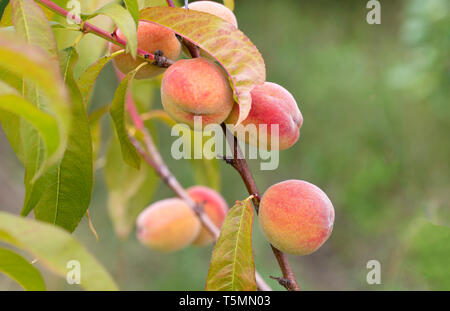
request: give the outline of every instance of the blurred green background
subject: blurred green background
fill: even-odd
[[[450,31],[449,2],[444,0],[409,0],[381,1],[381,25],[369,25],[366,21],[366,1],[236,0],[235,12],[241,29],[252,40],[264,57],[267,69],[267,80],[281,84],[295,96],[304,118],[300,139],[296,145],[280,153],[280,167],[274,171],[260,171],[258,160],[249,161],[257,183],[262,192],[272,184],[287,179],[302,179],[316,184],[328,194],[336,209],[336,219],[332,237],[315,253],[306,257],[289,256],[301,288],[307,290],[450,290],[450,145],[449,141],[450,127]],[[102,124],[103,144],[100,150],[90,215],[100,238],[97,243],[85,219],[74,233],[108,269],[123,290],[203,290],[212,247],[200,248],[191,247],[174,254],[162,254],[146,249],[137,242],[133,231],[124,242],[117,238],[107,210],[108,195],[103,175],[105,156],[111,131],[110,120],[105,118]],[[0,130],[0,208],[18,214],[23,200],[23,171],[4,135]],[[196,167],[186,160],[173,160],[170,156],[170,142],[176,139],[162,123],[154,123],[153,127],[162,152],[173,172],[186,187],[196,183]],[[257,269],[274,289],[282,289],[269,275],[280,276],[279,268],[255,220],[254,231],[254,252]],[[220,190],[229,204],[247,196],[243,183],[232,168],[220,162]],[[101,73],[93,96],[92,110],[110,103],[117,82],[111,65]],[[373,258],[381,263],[381,285],[368,285],[366,263]],[[79,288],[44,272],[48,288],[74,290]],[[153,184],[151,201],[174,196],[163,184]],[[0,274],[0,290],[19,289],[17,285]],[[144,96],[154,107],[161,109],[158,91]],[[86,48],[79,70],[95,59]],[[69,45],[72,37],[63,33],[58,36],[66,38]],[[99,43],[91,48],[100,50],[104,47]]]

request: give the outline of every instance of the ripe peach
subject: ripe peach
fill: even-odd
[[[188,189],[187,192],[195,202],[199,204],[203,204],[204,211],[210,218],[216,226],[220,228],[225,218],[228,208],[227,204],[220,194],[213,190],[207,187],[201,186],[195,186]],[[208,231],[204,226],[202,228],[198,236],[194,241],[193,244],[199,246],[203,246],[213,242],[214,238]]]
[[[293,96],[284,88],[277,84],[269,82],[266,82],[253,88],[251,92],[252,104],[248,117],[238,126],[231,126],[230,129],[236,131],[238,137],[245,134],[246,126],[252,124],[256,126],[257,131],[247,131],[249,135],[245,135],[245,141],[252,145],[269,150],[273,148],[271,141],[272,125],[278,125],[278,149],[283,150],[289,148],[298,140],[300,133],[300,128],[303,122],[303,118],[301,113]],[[232,111],[226,121],[227,124],[236,124],[239,114],[239,106],[235,104]],[[267,124],[267,132],[261,130],[260,125]]]
[[[164,56],[172,60],[177,60],[181,52],[181,45],[174,32],[162,26],[146,21],[139,21],[137,33],[138,41],[138,47],[146,52],[153,53],[157,50],[162,51]],[[127,73],[133,70],[145,60],[137,58],[134,60],[130,54],[123,54],[114,58],[113,62],[122,73]],[[141,68],[134,78],[140,79],[151,78],[162,74],[166,69],[152,65],[148,65]],[[110,44],[110,52],[112,53],[122,49],[123,48],[113,44]],[[116,36],[125,41],[126,39],[122,32],[118,28],[116,31]]]
[[[234,14],[230,9],[223,5],[219,3],[211,1],[197,1],[189,4],[188,6],[190,10],[194,10],[211,14],[221,18],[226,21],[232,24],[237,28],[238,27],[236,18]]]
[[[193,127],[195,116],[202,116],[202,124],[205,125],[214,123],[219,124],[223,122],[229,114],[233,106],[233,92],[223,70],[217,65],[211,61],[204,58],[195,58],[193,59],[184,59],[178,61],[167,69],[163,76],[161,84],[161,96],[162,104],[166,112],[175,120],[179,122],[185,123]]]
[[[183,200],[176,198],[172,198],[159,201],[152,204],[143,211],[137,219],[137,236],[141,243],[153,249],[165,252],[177,251],[189,245],[195,240],[199,233],[201,226],[199,219],[187,204]]]
[[[305,181],[297,180],[287,180],[271,186],[264,194],[261,201],[259,211],[259,219],[260,227],[269,242],[277,248],[286,253],[301,255],[307,255],[317,250],[328,238],[332,231],[334,220],[334,209],[332,204],[328,197],[321,189],[314,185]]]

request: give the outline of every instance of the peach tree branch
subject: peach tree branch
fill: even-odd
[[[225,136],[230,147],[233,147],[233,159],[225,159],[240,175],[247,189],[248,193],[254,196],[253,201],[252,199],[257,215],[259,212],[259,206],[261,197],[255,181],[246,161],[242,154],[236,137],[229,132],[224,123],[222,123],[222,129]],[[299,291],[300,289],[294,273],[286,255],[272,245],[271,246],[272,250],[276,258],[282,272],[283,276],[282,278],[275,278],[279,283],[281,285],[290,291]]]
[[[119,46],[125,48],[126,46],[126,41],[119,38],[113,33],[112,34],[90,23],[83,21],[80,17],[70,13],[66,10],[52,2],[48,0],[34,0],[42,5],[57,14],[70,19],[80,26],[80,31],[84,33],[91,33]],[[150,53],[138,48],[137,51],[137,56],[147,61],[154,61],[151,63],[160,67],[168,67],[174,63],[173,61],[161,55],[157,55]]]
[[[169,188],[171,188],[178,197],[186,202],[190,208],[194,211],[201,222],[205,227],[213,236],[216,241],[220,234],[220,230],[212,221],[207,214],[203,212],[203,207],[195,202],[189,195],[169,169],[164,161],[155,144],[149,132],[145,126],[133,102],[129,101],[127,104],[127,109],[134,125],[143,135],[145,149],[138,140],[131,136],[130,139],[138,152],[142,157],[155,171],[159,175]],[[265,291],[272,291],[270,287],[259,274],[256,270],[255,273],[258,289]]]

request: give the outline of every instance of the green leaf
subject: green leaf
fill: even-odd
[[[120,146],[116,137],[113,137],[108,150],[104,172],[105,181],[108,188],[108,206],[109,212],[115,231],[119,238],[126,239],[134,227],[138,215],[149,203],[158,186],[159,180],[153,169],[144,163],[139,171],[136,169],[124,163],[120,154]]]
[[[54,155],[45,153],[41,139],[36,130],[27,123],[22,122],[19,128],[23,143],[22,147],[25,170],[25,183],[26,193],[24,202],[27,202],[31,193],[34,181],[55,163],[60,159],[66,145],[67,139],[68,129],[70,125],[70,115],[69,113],[70,105],[64,85],[61,80],[46,86],[42,85],[41,81],[37,81],[26,74],[22,74],[23,80],[23,95],[39,109],[44,110],[50,109],[54,114],[58,123],[59,131],[55,132],[55,135],[59,135],[60,143],[57,151]],[[12,18],[17,36],[28,43],[26,49],[34,47],[39,48],[46,52],[47,62],[52,62],[51,68],[42,68],[52,74],[54,80],[60,77],[59,67],[57,62],[58,58],[56,43],[51,27],[42,9],[33,0],[11,0]],[[51,93],[46,92],[47,100],[41,97],[41,92],[51,91]]]
[[[49,23],[42,9],[32,0],[11,0],[12,12],[12,20],[18,35],[29,43],[40,47],[48,52],[55,61],[57,60],[57,49],[55,40]]]
[[[137,28],[138,23],[139,11],[139,6],[137,0],[124,0],[124,2],[126,6],[127,9],[133,18]]]
[[[266,79],[266,74],[264,61],[260,53],[251,41],[247,38],[243,32],[226,22],[220,18],[210,14],[192,10],[186,10],[182,8],[151,7],[141,10],[139,19],[151,21],[171,29],[179,35],[185,38],[201,48],[219,62],[225,70],[228,75],[235,94],[235,99],[240,106],[238,123],[242,122],[247,116],[251,107],[251,97],[250,92],[255,86],[263,83]]]
[[[42,277],[39,271],[31,264],[25,259],[21,256],[14,252],[8,249],[4,248],[0,248],[0,271],[4,273],[10,277],[23,287],[25,290],[32,291],[45,291],[46,287]]]
[[[107,63],[115,57],[124,53],[124,50],[121,50],[114,53],[109,56],[104,56],[96,61],[96,62],[86,69],[78,79],[78,83],[83,100],[86,106],[88,102],[89,96],[96,80],[100,72],[104,67]]]
[[[54,114],[58,125],[58,131],[53,134],[59,136],[59,144],[57,150],[53,154],[37,155],[40,149],[39,144],[34,140],[38,133],[33,129],[27,132],[21,127],[17,127],[16,130],[21,132],[22,139],[25,139],[28,144],[23,143],[23,146],[30,149],[24,151],[27,155],[24,159],[26,166],[32,162],[36,162],[27,171],[27,180],[30,183],[54,163],[60,159],[66,146],[68,129],[70,125],[70,103],[66,89],[60,75],[59,66],[53,61],[48,53],[37,47],[23,43],[8,35],[0,33],[0,67],[14,75],[26,78],[27,83],[23,85],[27,95],[30,95],[31,84],[34,84],[40,89],[35,91],[33,96],[26,98],[34,103],[40,96],[41,89],[47,97],[50,111]]]
[[[73,105],[72,110],[73,128],[70,132],[66,150],[61,161],[37,180],[25,205],[22,213],[26,214],[34,208],[36,218],[62,227],[71,232],[76,228],[88,209],[91,197],[93,182],[93,167],[92,142],[88,118],[80,92],[73,77],[73,68],[79,57],[74,47],[61,51],[61,67],[64,79],[69,89]]]
[[[80,262],[81,282],[80,286],[87,290],[118,290],[117,286],[112,278],[100,263],[74,238],[70,234],[63,230],[50,224],[9,214],[10,213],[0,212],[0,240],[4,242],[28,252],[50,271],[64,278],[70,270],[66,267],[71,260],[76,260]]]
[[[228,8],[233,11],[234,10],[234,6],[235,6],[234,0],[223,0],[224,5]]]
[[[114,123],[116,132],[118,136],[120,143],[123,158],[126,163],[133,167],[139,169],[140,165],[140,157],[135,148],[129,139],[126,127],[125,112],[125,105],[127,98],[128,88],[130,81],[132,81],[137,72],[142,66],[147,65],[147,63],[143,63],[134,70],[128,73],[122,80],[117,88],[113,99],[111,104],[110,113]],[[131,95],[129,98],[132,99]]]
[[[256,291],[255,268],[252,249],[252,235],[253,209],[250,197],[243,201],[237,201],[234,207],[228,213],[224,221],[221,232],[213,251],[206,283],[206,290],[215,291]]]
[[[39,133],[45,144],[47,154],[54,154],[57,150],[59,144],[58,129],[57,123],[52,116],[42,111],[25,99],[13,88],[1,81],[0,82],[0,114],[2,114],[6,111],[22,118],[30,123]],[[17,148],[21,148],[21,146],[16,146],[20,143],[17,142],[13,144]],[[6,122],[7,122],[7,116],[1,119]],[[13,132],[14,128],[6,132]]]
[[[111,18],[124,35],[127,41],[126,48],[126,52],[131,54],[134,59],[137,54],[137,25],[131,13],[121,6],[115,3],[108,3],[93,14],[89,15],[87,19],[90,19],[98,15],[102,14],[107,16]]]

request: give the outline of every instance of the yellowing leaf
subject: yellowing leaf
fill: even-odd
[[[215,291],[256,291],[255,268],[252,249],[252,234],[253,210],[250,197],[243,201],[237,201],[234,207],[228,213],[223,224],[221,232],[213,251],[206,283],[206,290]]]
[[[240,106],[238,123],[242,122],[247,116],[251,107],[251,97],[250,92],[255,86],[263,83],[266,78],[266,74],[264,61],[258,50],[246,35],[231,24],[211,14],[180,8],[152,7],[141,10],[139,19],[151,21],[171,29],[179,35],[185,38],[201,48],[209,54],[220,63],[227,73],[234,91],[235,99]]]

